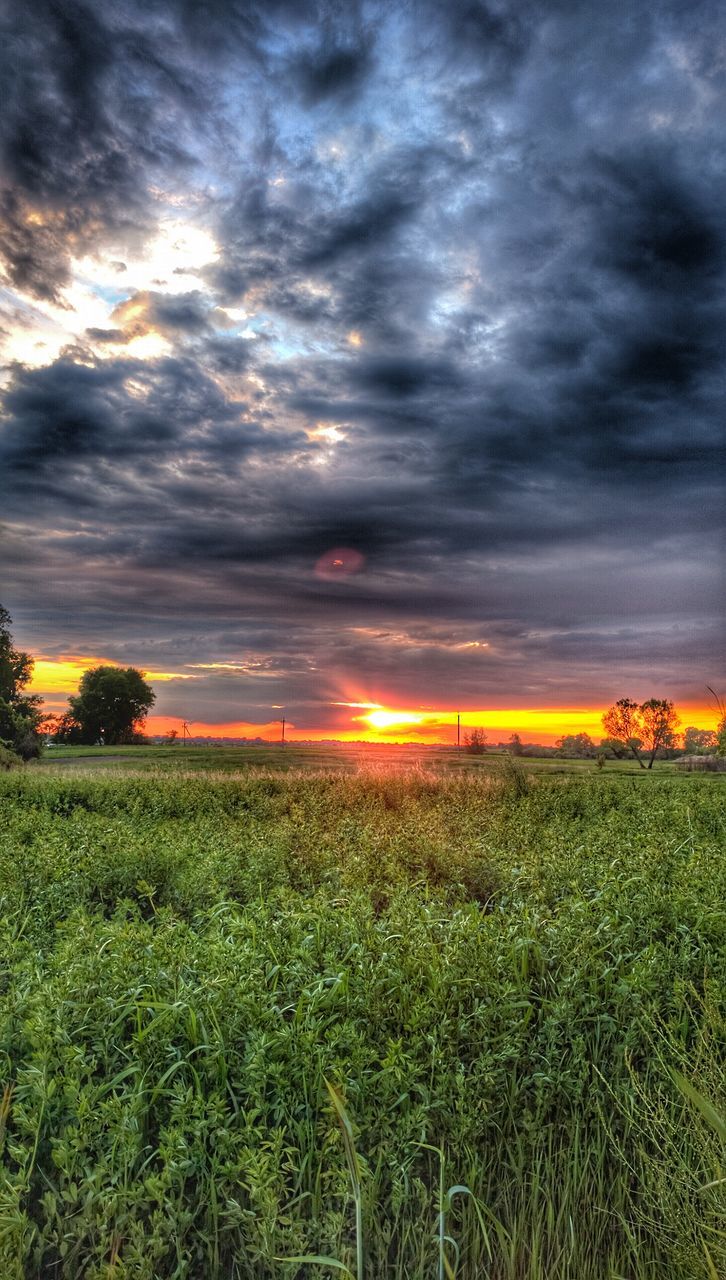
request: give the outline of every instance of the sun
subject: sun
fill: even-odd
[[[372,727],[380,730],[413,724],[420,724],[425,718],[421,715],[416,713],[381,709],[375,709],[358,718],[364,720]]]

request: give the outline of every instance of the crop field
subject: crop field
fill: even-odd
[[[38,767],[44,771],[58,767],[75,771],[132,771],[153,769],[160,772],[212,772],[233,773],[271,769],[277,773],[293,770],[346,772],[420,770],[443,774],[497,774],[503,766],[504,756],[491,750],[479,757],[444,747],[360,743],[342,744],[293,744],[272,744],[239,746],[173,745],[157,744],[141,746],[61,746],[50,749]],[[521,763],[528,773],[592,775],[598,769],[595,759],[571,759],[551,757],[524,757]],[[632,758],[621,760],[608,759],[605,768],[607,774],[642,776],[645,771]],[[671,776],[677,772],[673,761],[657,761],[654,772]]]
[[[726,790],[721,777],[589,768],[572,777],[488,759],[485,769],[354,767],[347,755],[338,771],[285,758],[286,769],[203,766],[186,747],[170,763],[152,754],[98,767],[72,757],[0,777],[0,1272],[1,1280],[235,1280],[349,1275],[378,1280],[718,1280],[726,1274],[724,1022],[726,1010]]]

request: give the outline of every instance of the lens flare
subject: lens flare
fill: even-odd
[[[336,547],[324,553],[318,560],[315,566],[315,573],[318,577],[329,580],[352,575],[361,572],[365,563],[365,557],[354,548]]]

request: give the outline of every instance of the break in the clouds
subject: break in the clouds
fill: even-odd
[[[5,360],[0,445],[0,599],[14,614],[19,638],[37,653],[95,654],[188,678],[160,684],[159,710],[202,721],[266,723],[282,705],[300,728],[340,728],[339,701],[386,701],[393,706],[588,705],[625,693],[695,698],[724,678],[724,350],[726,334],[726,24],[718,3],[595,4],[414,0],[391,3],[156,0],[19,0],[6,6],[2,43],[0,243]]]

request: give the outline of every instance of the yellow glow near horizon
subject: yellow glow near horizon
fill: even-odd
[[[374,745],[414,743],[431,746],[456,743],[457,711],[422,706],[409,710],[365,699],[370,690],[349,689],[350,700],[328,704],[341,710],[332,723],[296,727],[288,721],[287,729],[290,739],[357,741],[367,741]],[[513,733],[518,733],[523,741],[551,745],[561,736],[586,732],[597,744],[605,734],[602,724],[603,707],[492,708],[488,707],[461,712],[461,738],[473,728],[482,728],[491,744],[506,742]],[[64,654],[53,657],[42,655],[36,659],[30,689],[46,698],[46,710],[62,710],[67,696],[76,693],[85,670],[99,665],[118,666],[128,665],[95,655]],[[181,671],[159,671],[140,668],[151,685],[172,685],[161,701],[173,706],[173,682],[202,681],[208,676],[238,670],[253,676],[275,675],[245,663],[196,663]],[[196,733],[206,732],[218,736],[261,736],[275,741],[278,735],[278,721],[261,724],[232,720],[224,724],[198,726]],[[714,730],[720,715],[714,707],[702,703],[677,701],[676,707],[681,721],[681,732],[689,725]],[[149,717],[147,732],[164,732],[182,721],[167,711]]]
[[[106,658],[91,656],[60,655],[56,658],[41,657],[35,659],[34,667],[29,689],[33,692],[45,694],[73,694],[77,692],[79,683],[85,671],[101,665],[119,667],[124,664]],[[157,671],[144,671],[144,678],[149,681],[165,682],[173,680],[187,680],[196,678],[193,674]]]

